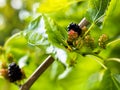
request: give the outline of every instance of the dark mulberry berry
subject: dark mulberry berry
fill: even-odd
[[[14,82],[18,80],[21,80],[22,78],[22,74],[21,70],[17,64],[13,62],[14,63],[9,64],[8,69],[8,75],[10,82]]]
[[[77,25],[79,24],[74,23],[70,23],[72,24],[69,24],[68,29],[68,31],[72,30],[78,33],[79,36],[82,32],[81,28]]]

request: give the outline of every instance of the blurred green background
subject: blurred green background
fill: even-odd
[[[9,37],[18,32],[24,30],[25,27],[29,20],[25,19],[27,18],[31,15],[30,14],[34,12],[34,8],[37,6],[35,5],[39,2],[36,0],[29,0],[31,1],[27,0],[0,0],[0,45],[3,45],[4,43],[8,38]]]

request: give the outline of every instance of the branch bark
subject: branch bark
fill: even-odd
[[[54,58],[51,57],[53,56],[48,56],[46,59],[35,71],[28,79],[20,88],[20,90],[29,90],[30,88],[33,84],[44,71],[54,62]]]
[[[52,56],[48,56],[44,62],[34,71],[36,72],[33,72],[33,73],[28,79],[20,88],[20,90],[29,90],[30,88],[39,77],[54,61],[54,57],[53,59]],[[77,24],[81,27],[79,28],[83,28],[83,27],[88,25],[90,23],[85,19],[87,18],[83,18],[79,24]]]
[[[79,25],[80,28],[84,28],[82,27],[86,26],[90,24],[86,18],[83,18],[78,25]]]

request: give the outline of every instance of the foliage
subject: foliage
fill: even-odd
[[[40,1],[40,5],[36,13],[27,18],[31,20],[24,30],[16,34],[15,34],[6,41],[3,47],[0,48],[0,57],[1,63],[6,62],[4,63],[9,63],[13,61],[17,62],[24,71],[27,79],[37,67],[38,65],[42,63],[47,56],[52,55],[55,60],[53,64],[48,68],[34,84],[30,90],[40,90],[38,89],[47,90],[104,90],[120,90],[120,58],[119,54],[120,50],[120,34],[119,17],[120,13],[119,8],[120,1],[114,0],[86,0],[88,1],[82,0],[59,0],[55,1],[51,0]],[[85,16],[90,23],[90,25],[86,27],[88,29],[74,42],[79,42],[71,45],[67,42],[68,36],[67,29],[66,28],[69,23],[74,21],[78,23]],[[14,90],[18,88],[7,81],[0,79],[0,90]],[[21,82],[24,83],[24,81]],[[2,68],[2,63],[1,66]]]

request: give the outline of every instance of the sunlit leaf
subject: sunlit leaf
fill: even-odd
[[[84,0],[53,0],[55,1],[51,0],[45,0],[40,6],[38,9],[38,12],[47,13],[54,12],[60,10],[64,8],[65,9],[72,4],[83,1],[86,1]]]
[[[26,38],[29,44],[34,45],[35,46],[36,44],[36,46],[39,45],[48,45],[49,43],[47,39],[48,37],[47,33],[46,35],[45,24],[43,18],[40,16],[38,17],[30,23],[30,26],[29,24],[27,29],[26,27],[26,29],[23,33],[23,34]]]
[[[40,16],[31,22],[27,29],[25,29],[27,30],[23,32],[23,34],[27,39],[29,43],[36,46],[43,45],[49,45],[51,43],[56,46],[60,46],[63,42],[64,43],[67,38],[67,34],[66,30],[62,28],[58,25],[52,20],[48,17],[44,15],[42,17]]]
[[[27,28],[27,29],[31,30],[35,29],[38,25],[41,18],[41,16],[38,17],[34,20],[30,22]]]
[[[22,32],[22,36],[23,34],[24,38],[25,36],[29,44],[33,46],[37,46],[46,52],[46,54],[52,54],[55,58],[59,60],[64,64],[66,64],[66,60],[67,56],[66,52],[64,48],[64,45],[67,39],[67,31],[56,23],[51,19],[47,16],[46,15],[42,15],[38,17],[30,23],[24,32]],[[61,48],[63,49],[60,49]]]
[[[24,55],[26,56],[21,57],[18,62],[19,67],[21,68],[25,66],[26,66],[29,56],[28,55]]]
[[[61,76],[58,77],[60,85],[64,88],[66,88],[66,90],[73,90],[71,89],[78,90],[82,90],[80,89],[85,90],[92,90],[91,88],[94,87],[95,83],[100,81],[99,80],[99,79],[101,76],[99,72],[99,70],[101,67],[101,65],[97,63],[94,59],[87,57],[89,56],[84,57],[76,53],[77,56],[73,57],[75,56],[71,56],[71,59],[75,59],[76,57],[76,64],[72,67],[66,69],[66,71],[59,75]],[[89,80],[94,75],[95,75],[94,80],[94,82],[93,79],[92,79],[93,82],[91,82],[91,80]],[[94,83],[93,87],[91,84],[90,86],[92,87],[89,87],[88,83],[89,85],[90,83]],[[75,53],[72,54],[75,55]]]

